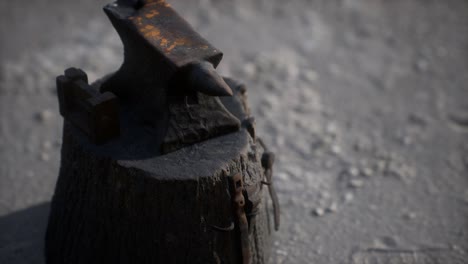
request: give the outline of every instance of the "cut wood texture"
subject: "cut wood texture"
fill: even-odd
[[[268,187],[271,182],[266,177],[266,172],[271,173],[271,168],[262,168],[262,157],[266,151],[260,140],[255,139],[254,128],[247,105],[245,87],[229,79],[225,79],[235,95],[217,100],[239,120],[246,120],[240,130],[187,146],[167,154],[162,154],[157,147],[160,143],[154,133],[157,129],[139,124],[126,117],[126,109],[121,110],[121,137],[102,145],[92,144],[84,133],[65,119],[63,131],[61,167],[52,204],[46,236],[46,258],[48,264],[57,263],[267,263],[273,229],[272,209]],[[240,185],[236,185],[235,177],[240,177]],[[179,127],[184,127],[184,123],[177,123]]]

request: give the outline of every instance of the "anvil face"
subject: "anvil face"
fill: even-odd
[[[103,9],[114,23],[125,24],[129,30],[137,33],[142,40],[148,44],[162,57],[166,60],[177,69],[195,61],[208,61],[216,68],[222,58],[222,53],[203,38],[182,18],[174,11],[166,1],[162,0],[148,0],[143,2],[141,7],[136,7],[115,3],[107,6]]]

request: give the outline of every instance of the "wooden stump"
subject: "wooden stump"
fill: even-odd
[[[157,143],[151,129],[126,119],[125,108],[121,115],[123,120],[121,137],[104,145],[98,146],[90,143],[84,134],[68,122],[64,121],[62,153],[60,173],[52,203],[46,237],[46,263],[243,263],[244,256],[238,219],[233,206],[233,199],[230,184],[231,175],[241,173],[245,190],[246,208],[250,207],[248,238],[251,263],[267,263],[269,254],[273,220],[270,214],[268,188],[263,184],[266,171],[261,162],[265,149],[255,138],[252,125],[249,121],[240,131],[211,139],[164,155],[155,155],[159,151],[154,149]],[[224,105],[240,120],[244,120],[249,116],[245,95],[245,88],[229,80],[235,94],[232,98],[223,98]]]

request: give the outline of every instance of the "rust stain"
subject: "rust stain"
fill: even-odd
[[[150,38],[158,40],[160,37],[160,30],[156,29],[154,30],[152,30],[144,34],[144,35],[146,38]]]
[[[128,19],[132,21],[137,25],[139,26],[143,26],[142,17],[138,16],[134,17],[136,16],[130,16]]]
[[[165,51],[167,52],[165,53],[170,53],[173,49],[179,46],[183,46],[187,44],[188,42],[189,44],[189,40],[188,40],[185,38],[177,38]]]
[[[161,38],[161,42],[160,45],[164,47],[167,47],[169,43],[169,40],[165,38],[163,38],[162,40]]]
[[[184,37],[179,37],[174,39],[173,37],[167,35],[160,29],[156,25],[144,24],[141,17],[137,17],[131,20],[137,25],[138,30],[144,37],[163,49],[165,53],[171,53],[174,49],[178,47],[183,46],[190,44],[191,40]],[[201,49],[207,49],[209,45],[204,45]]]
[[[165,53],[169,54],[175,49],[182,46],[187,46],[191,44],[191,40],[185,37],[175,37],[172,33],[160,28],[156,25],[152,25],[153,21],[149,20],[157,16],[162,12],[161,7],[171,7],[165,0],[146,0],[145,5],[144,11],[136,15],[130,16],[128,18],[137,28],[140,33],[154,45],[160,47]],[[207,49],[210,47],[207,45],[203,45],[200,49]]]
[[[160,37],[161,33],[160,29],[159,29],[152,25],[141,25],[140,29],[139,27],[140,32],[144,35],[145,38],[150,38],[156,40],[158,40]]]
[[[153,9],[154,10],[150,10],[146,15],[145,13],[145,17],[149,19],[153,18],[153,17],[158,15],[160,14],[157,10]]]

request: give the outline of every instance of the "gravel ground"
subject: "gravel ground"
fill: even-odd
[[[248,87],[250,103],[257,120],[258,132],[278,155],[274,177],[283,211],[281,229],[277,235],[271,263],[468,263],[468,33],[468,2],[463,0],[438,1],[434,0],[302,0],[288,1],[270,0],[174,1],[168,1],[206,38],[226,54],[220,68],[221,73],[244,81]],[[85,0],[79,1],[33,0],[0,2],[0,188],[0,263],[42,263],[43,235],[47,219],[48,207],[58,173],[62,119],[58,113],[54,78],[70,66],[83,67],[92,81],[116,69],[122,60],[120,41],[101,9],[107,1]]]

